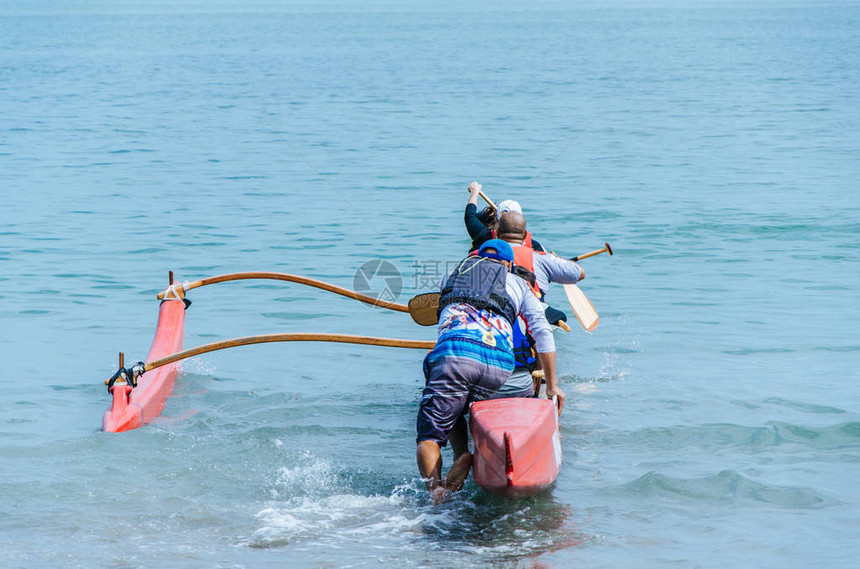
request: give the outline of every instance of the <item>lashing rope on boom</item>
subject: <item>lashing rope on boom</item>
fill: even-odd
[[[105,381],[109,394],[117,382],[125,383],[133,388],[138,386],[137,378],[144,372],[145,368],[144,362],[140,361],[127,368],[121,367],[112,377]]]
[[[181,300],[185,305],[186,310],[193,302],[185,297],[185,292],[189,289],[190,281],[185,281],[182,283],[171,283],[161,295],[162,301],[171,300]]]

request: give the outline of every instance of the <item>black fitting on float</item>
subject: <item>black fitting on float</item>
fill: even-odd
[[[145,366],[144,362],[140,361],[129,367],[122,367],[109,379],[106,382],[108,392],[110,393],[115,384],[121,379],[127,384],[134,388],[138,386],[137,378],[145,372]]]
[[[120,379],[122,379],[127,382],[126,377],[126,372],[125,368],[120,368],[112,377],[105,382],[107,387],[108,393],[110,393],[116,382]]]

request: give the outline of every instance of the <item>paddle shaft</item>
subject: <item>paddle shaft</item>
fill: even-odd
[[[481,190],[479,190],[479,194],[493,209],[497,209],[497,205]]]
[[[210,277],[182,285],[178,295],[183,298],[186,291],[212,284],[241,280],[258,279],[287,281],[305,285],[342,295],[378,307],[401,312],[410,312],[406,305],[384,301],[341,287],[310,278],[290,274],[271,272],[242,272]],[[164,291],[158,294],[158,299],[163,299],[168,291]]]
[[[477,190],[481,198],[490,206],[494,209],[497,209],[497,205],[481,190]],[[467,188],[467,189],[471,194],[471,189]]]
[[[229,348],[247,345],[263,343],[303,341],[329,342],[357,344],[392,347],[430,350],[435,346],[435,342],[431,341],[411,340],[339,334],[315,333],[280,333],[236,338],[203,345],[174,354],[144,364],[144,372],[191,357],[206,353]]]
[[[569,260],[576,262],[605,252],[608,252],[610,256],[614,254],[608,242],[604,244],[606,245],[603,248],[580,255],[574,257]]]

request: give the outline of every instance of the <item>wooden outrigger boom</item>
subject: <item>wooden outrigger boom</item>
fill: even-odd
[[[307,333],[294,333],[259,335],[220,341],[183,351],[185,312],[190,303],[185,298],[185,293],[189,290],[210,284],[247,279],[273,279],[299,283],[322,289],[380,307],[401,312],[410,312],[407,306],[381,300],[313,279],[281,273],[253,272],[219,276],[184,284],[174,283],[171,271],[169,286],[157,296],[161,301],[155,337],[145,363],[139,362],[128,368],[124,367],[124,356],[120,354],[120,368],[115,375],[105,382],[112,397],[110,408],[103,414],[102,429],[109,432],[119,432],[135,429],[147,423],[160,414],[171,391],[180,368],[179,362],[184,359],[205,353],[238,346],[262,343],[304,341],[334,342],[430,350],[436,342],[337,334]]]

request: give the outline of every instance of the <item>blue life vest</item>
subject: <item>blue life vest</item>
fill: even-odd
[[[507,293],[505,285],[508,272],[507,268],[499,262],[484,257],[470,256],[460,262],[445,282],[442,288],[439,301],[439,315],[447,305],[458,303],[466,303],[476,308],[489,310],[505,318],[515,328],[517,315],[513,301]]]
[[[512,327],[513,333],[512,335],[513,351],[516,363],[516,369],[528,369],[530,372],[534,370],[536,361],[535,342],[528,330],[527,324],[525,320],[522,316],[518,316],[516,321]]]

